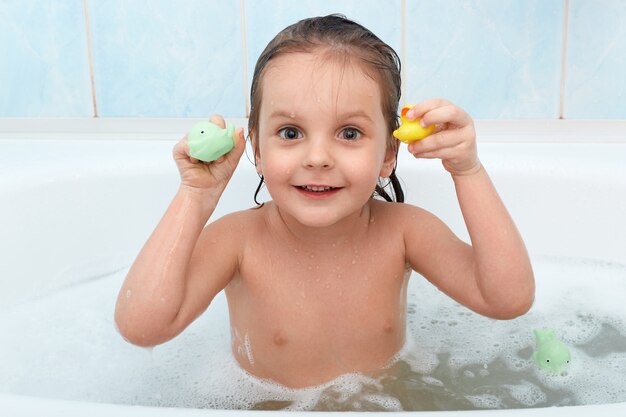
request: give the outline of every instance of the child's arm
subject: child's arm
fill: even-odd
[[[420,117],[425,125],[436,124],[436,134],[409,145],[409,151],[417,158],[440,158],[445,168],[452,176],[461,210],[472,242],[472,247],[458,240],[447,227],[437,220],[430,221],[429,253],[437,253],[434,257],[420,253],[410,253],[411,245],[407,245],[407,255],[412,265],[416,265],[437,286],[461,303],[482,314],[497,318],[513,318],[528,311],[534,298],[534,279],[531,265],[522,239],[477,155],[475,133],[471,117],[460,108],[445,100],[431,100],[415,106],[407,115],[411,119]],[[417,234],[409,239],[420,239]]]
[[[115,314],[116,323],[122,335],[130,342],[144,346],[151,346],[170,339],[179,333],[207,307],[217,293],[225,287],[235,272],[238,262],[232,244],[221,244],[222,253],[199,253],[208,246],[206,233],[201,234],[221,195],[236,167],[245,147],[242,128],[234,132],[235,148],[225,156],[211,163],[204,163],[191,158],[186,138],[180,141],[172,151],[181,175],[181,186],[163,217],[137,257],[128,274],[118,296]],[[224,119],[214,116],[211,121],[224,128]]]

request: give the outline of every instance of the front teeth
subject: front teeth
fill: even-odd
[[[328,191],[332,189],[334,189],[334,187],[324,186],[307,186],[309,185],[300,187],[307,191],[317,192],[321,192]]]

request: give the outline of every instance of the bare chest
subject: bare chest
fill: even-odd
[[[255,254],[244,257],[239,276],[227,287],[232,329],[249,346],[237,360],[248,370],[262,376],[280,379],[267,370],[296,366],[302,369],[309,367],[308,375],[323,371],[319,364],[332,368],[332,361],[340,361],[328,374],[361,369],[367,365],[382,366],[401,346],[404,340],[407,277],[404,257],[391,245],[385,248],[354,244],[313,251],[297,248],[258,250]],[[254,370],[247,353],[254,353]],[[241,351],[234,340],[233,350],[236,354]],[[264,365],[267,369],[259,372]]]

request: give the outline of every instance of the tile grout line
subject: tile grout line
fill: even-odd
[[[93,112],[93,118],[99,118],[96,95],[95,70],[94,72],[93,54],[91,36],[89,15],[88,0],[83,0],[83,8],[85,21],[86,37],[88,58],[90,77]]]
[[[250,106],[248,92],[248,88],[247,53],[246,23],[246,15],[245,0],[240,0],[240,24],[241,28],[242,50],[243,79],[244,99],[245,106],[244,113],[244,117],[249,117],[249,108]]]
[[[569,28],[569,0],[564,0],[563,31],[561,70],[560,79],[559,109],[559,119],[565,119],[565,89],[566,83],[567,61],[567,52],[569,40],[568,38]]]

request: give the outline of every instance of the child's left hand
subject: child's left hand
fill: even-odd
[[[408,151],[417,158],[437,158],[441,159],[445,169],[452,175],[468,175],[477,172],[481,165],[477,155],[476,136],[472,118],[464,110],[447,100],[443,99],[433,99],[417,104],[405,114],[410,121],[421,117],[421,123],[424,127],[435,124],[435,133],[421,140],[413,142],[408,146]]]

